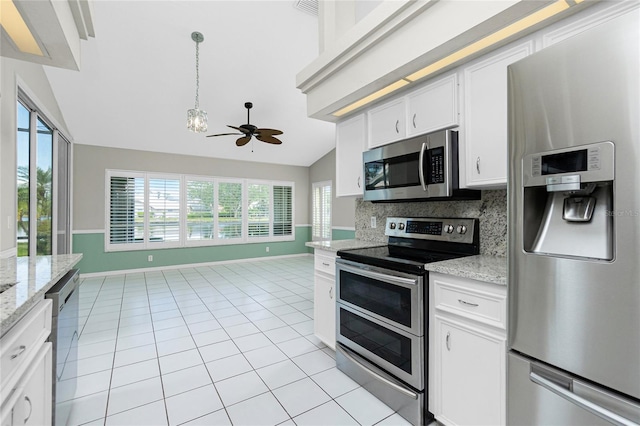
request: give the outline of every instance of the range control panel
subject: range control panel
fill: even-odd
[[[389,236],[420,239],[468,243],[472,243],[476,224],[476,219],[460,218],[409,218],[391,217],[386,220],[385,235]]]

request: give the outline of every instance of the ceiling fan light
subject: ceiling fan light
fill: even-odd
[[[187,113],[187,128],[191,131],[198,133],[202,133],[207,131],[207,113],[204,111],[197,108],[189,109]]]

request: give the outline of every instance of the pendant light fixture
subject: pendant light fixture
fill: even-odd
[[[204,38],[203,34],[199,32],[193,32],[191,35],[192,40],[196,42],[196,86],[195,109],[188,109],[187,128],[192,131],[198,133],[207,132],[207,115],[206,111],[199,109],[199,43],[203,42]]]

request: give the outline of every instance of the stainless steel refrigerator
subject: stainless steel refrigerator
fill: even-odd
[[[640,424],[640,65],[640,8],[524,58],[509,67],[509,168],[508,201],[509,240],[509,293],[507,419],[509,425],[571,425]]]

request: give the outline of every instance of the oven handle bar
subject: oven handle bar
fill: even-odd
[[[404,387],[400,386],[377,373],[371,370],[365,366],[358,360],[350,354],[339,345],[336,345],[336,350],[338,350],[347,358],[365,372],[377,380],[382,382],[386,385],[391,387],[397,391],[413,399],[418,400],[418,394],[409,390]]]
[[[408,286],[414,286],[418,284],[418,279],[413,279],[400,277],[376,272],[368,270],[355,267],[349,266],[343,263],[339,263],[338,270],[342,270],[356,274],[362,276],[382,281]]]

